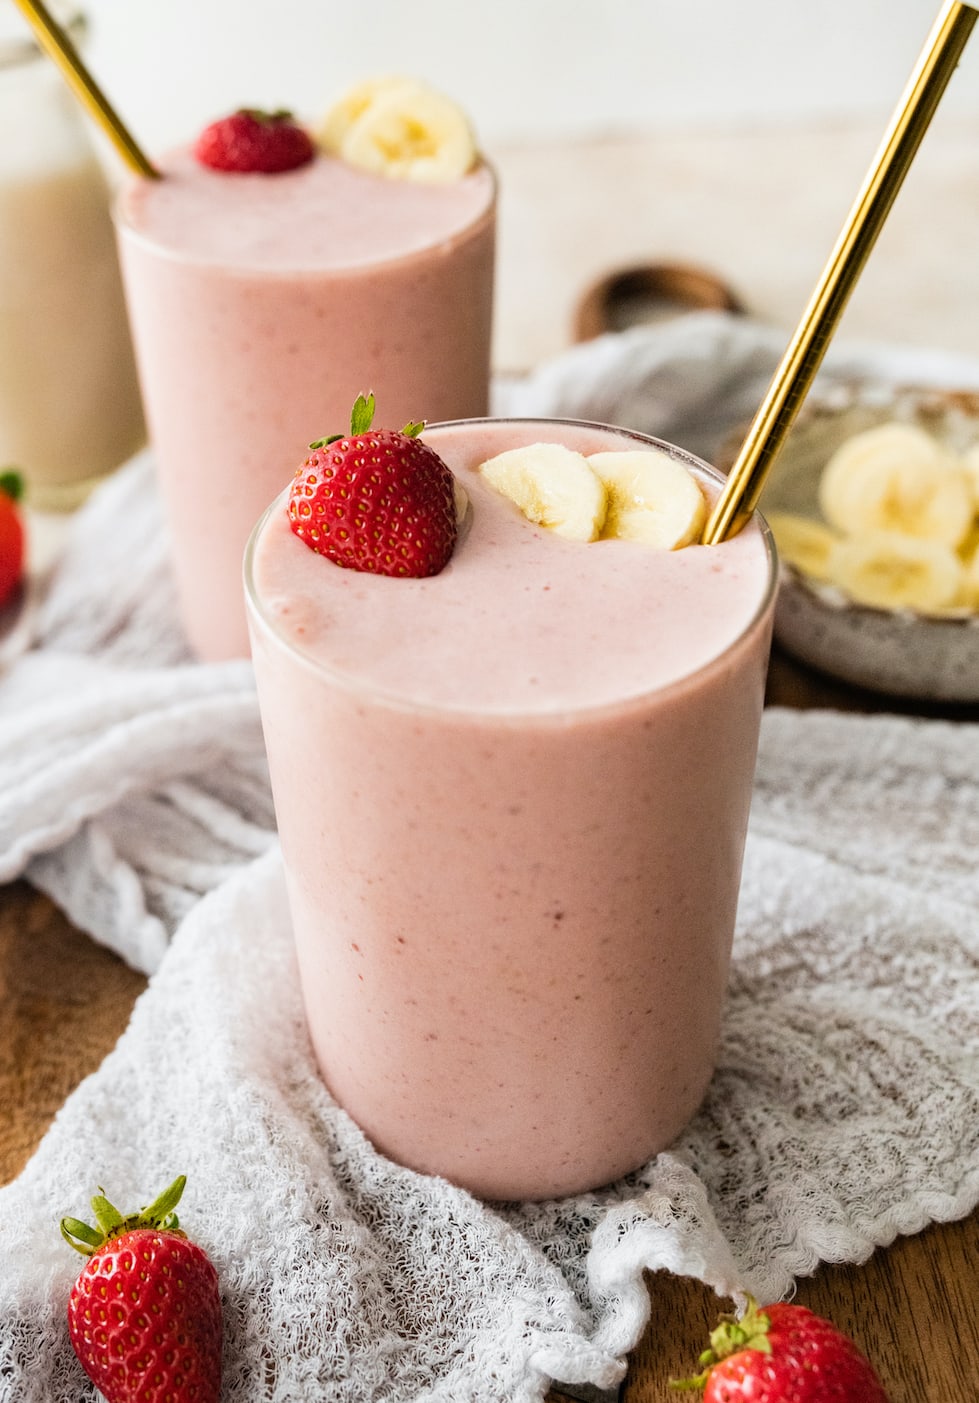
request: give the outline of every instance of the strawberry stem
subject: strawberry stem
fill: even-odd
[[[350,435],[354,437],[369,431],[372,425],[376,408],[376,400],[373,392],[368,392],[366,396],[360,393],[355,401],[351,412]],[[425,421],[409,421],[401,431],[402,435],[409,438],[417,438],[425,428]],[[341,433],[311,441],[308,446],[313,451],[326,447],[342,438]]]
[[[99,1227],[107,1239],[119,1228],[123,1221],[123,1217],[115,1207],[109,1202],[102,1191],[91,1199],[91,1208]]]
[[[182,1195],[186,1182],[186,1176],[181,1175],[166,1189],[147,1208],[143,1209],[140,1216],[149,1222],[153,1222],[159,1225],[163,1225],[167,1219],[173,1216],[173,1212]]]
[[[698,1363],[704,1367],[701,1373],[690,1378],[669,1381],[669,1387],[677,1391],[700,1389],[705,1387],[712,1368],[723,1359],[742,1350],[752,1350],[768,1354],[773,1351],[768,1335],[771,1321],[752,1296],[747,1296],[747,1310],[739,1320],[733,1316],[723,1316],[720,1323],[710,1334],[710,1348],[700,1355]]]
[[[22,475],[17,468],[11,466],[0,470],[0,493],[17,502],[22,497],[24,485]]]
[[[73,1239],[77,1239],[93,1251],[102,1245],[105,1239],[102,1234],[98,1232],[82,1221],[71,1217],[66,1217],[61,1220],[60,1226],[63,1237],[74,1249],[85,1255],[90,1255],[85,1246],[80,1246]]]
[[[270,125],[283,122],[292,122],[294,114],[289,108],[279,108],[270,110],[254,107],[238,109],[241,113],[250,117],[257,122]]]
[[[133,1214],[124,1217],[107,1198],[101,1189],[91,1200],[92,1211],[98,1225],[96,1229],[78,1219],[66,1217],[61,1220],[60,1229],[63,1237],[74,1249],[83,1255],[90,1256],[112,1238],[136,1229],[145,1228],[179,1232],[179,1220],[174,1210],[183,1192],[186,1182],[186,1176],[181,1175],[148,1206]]]
[[[771,1354],[771,1346],[768,1336],[770,1319],[753,1298],[748,1296],[746,1313],[739,1319],[730,1316],[721,1318],[721,1322],[710,1334],[711,1351],[716,1362],[742,1349],[752,1349]]]
[[[675,1391],[685,1391],[702,1390],[705,1388],[710,1370],[705,1370],[704,1372],[696,1376],[678,1380],[671,1379],[668,1384],[669,1388]]]
[[[369,430],[373,421],[376,403],[374,392],[369,392],[367,396],[360,394],[355,401],[351,416],[351,435],[356,436]]]

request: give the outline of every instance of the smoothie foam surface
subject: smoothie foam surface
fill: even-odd
[[[478,465],[495,452],[542,438],[542,425],[506,424],[429,429],[422,437],[441,454],[468,492],[473,510],[448,565],[437,577],[395,580],[340,568],[314,553],[292,534],[283,504],[272,509],[254,548],[254,583],[262,614],[292,647],[353,687],[387,695],[394,703],[496,714],[553,714],[616,704],[680,682],[715,660],[752,625],[766,597],[770,579],[766,546],[756,524],[721,546],[665,551],[626,541],[569,542],[527,520],[478,476]],[[633,441],[597,428],[564,425],[561,438],[584,453],[634,446]]]
[[[161,159],[162,180],[130,182],[123,193],[118,210],[131,229],[173,255],[211,264],[294,272],[298,268],[321,271],[361,266],[409,256],[457,236],[493,205],[496,183],[488,166],[480,165],[460,180],[434,186],[370,175],[323,153],[305,166],[275,174],[221,172],[204,167],[184,148]]]

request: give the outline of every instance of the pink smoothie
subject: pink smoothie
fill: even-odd
[[[627,541],[571,542],[530,523],[475,474],[480,461],[520,442],[559,441],[586,453],[637,446],[636,437],[583,424],[485,421],[432,427],[423,434],[467,488],[472,515],[447,569],[431,579],[396,580],[344,570],[314,554],[291,533],[281,498],[256,532],[246,560],[252,643],[306,1007],[315,1051],[329,1087],[381,1151],[416,1169],[440,1174],[489,1198],[540,1198],[597,1186],[635,1168],[671,1141],[699,1104],[712,1072],[727,973],[769,647],[773,578],[771,546],[757,523],[722,545],[665,552]]]
[[[249,532],[271,497],[288,482],[310,439],[346,430],[356,394],[373,389],[387,421],[483,414],[487,410],[495,221],[495,181],[485,164],[455,183],[428,185],[374,177],[325,155],[291,173],[227,174],[202,167],[185,151],[162,161],[163,180],[132,180],[122,193],[115,212],[127,298],[187,635],[196,653],[209,660],[248,653],[240,575],[241,557]]]

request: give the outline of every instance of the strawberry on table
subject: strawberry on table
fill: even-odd
[[[14,469],[0,471],[0,608],[14,595],[23,575],[25,556],[25,534],[23,520],[17,504],[22,493],[22,479]]]
[[[284,109],[269,112],[252,108],[239,110],[210,124],[199,136],[194,147],[194,154],[199,162],[214,169],[234,173],[277,173],[297,168],[313,159],[314,145],[307,131],[295,121],[291,113]]]
[[[782,1303],[760,1307],[749,1298],[748,1310],[739,1321],[727,1316],[710,1335],[711,1348],[699,1357],[704,1370],[694,1378],[672,1382],[675,1389],[702,1389],[703,1403],[889,1403],[873,1367],[847,1336],[826,1320],[800,1306]]]
[[[409,423],[402,431],[372,429],[375,402],[373,394],[357,397],[352,414],[350,436],[336,435],[310,443],[311,453],[296,472],[289,494],[288,513],[293,532],[311,549],[343,567],[387,576],[424,577],[439,573],[451,557],[458,535],[453,474],[439,456],[419,438],[424,423]]]
[[[182,1175],[149,1206],[126,1218],[100,1193],[91,1202],[97,1228],[73,1218],[62,1219],[61,1230],[67,1242],[89,1258],[72,1289],[67,1309],[69,1336],[83,1369],[110,1403],[217,1403],[220,1394],[222,1318],[217,1274],[208,1256],[181,1231],[175,1210],[186,1181]]]

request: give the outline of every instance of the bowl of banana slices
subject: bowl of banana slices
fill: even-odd
[[[860,382],[812,391],[772,470],[759,505],[773,531],[781,564],[775,628],[780,645],[803,661],[846,682],[892,696],[955,703],[979,702],[979,393],[887,386]]]

